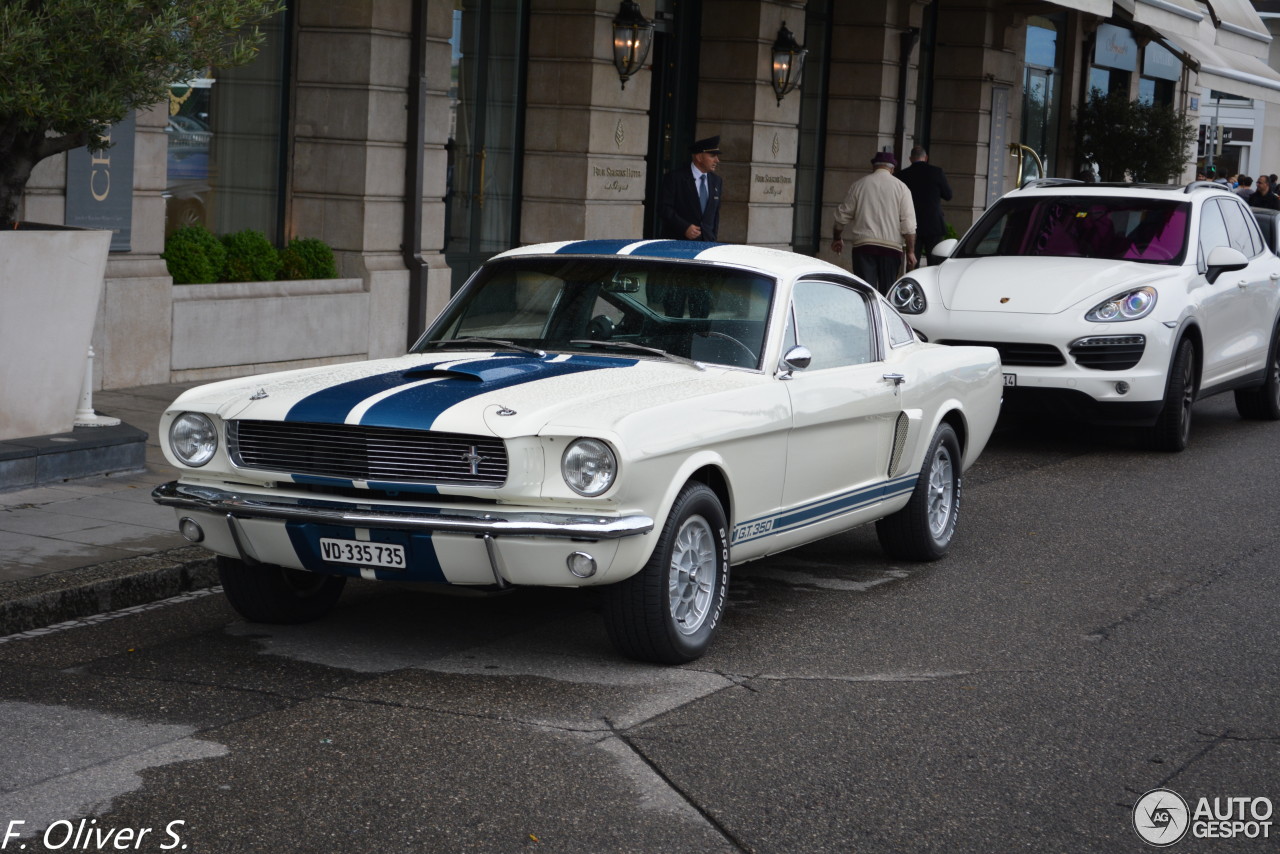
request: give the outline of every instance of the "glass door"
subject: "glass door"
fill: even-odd
[[[518,242],[523,126],[527,9],[526,0],[456,0],[453,16],[451,106],[446,199],[446,260],[452,271],[452,287],[455,292],[481,263]]]

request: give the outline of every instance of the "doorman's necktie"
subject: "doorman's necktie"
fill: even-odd
[[[700,176],[699,183],[699,196],[701,209],[705,214],[705,210],[708,200],[708,195],[706,179],[706,175],[705,173]]]

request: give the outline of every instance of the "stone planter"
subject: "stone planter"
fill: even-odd
[[[71,432],[85,373],[85,364],[102,290],[111,237],[110,231],[23,224],[19,229],[0,232],[0,440]]]

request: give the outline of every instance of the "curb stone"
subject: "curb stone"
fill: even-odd
[[[49,575],[0,583],[0,636],[14,634],[73,620],[153,602],[195,590],[217,586],[219,581],[214,558],[208,551],[198,547],[183,547],[153,554],[132,557]]]

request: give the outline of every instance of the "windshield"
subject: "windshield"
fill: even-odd
[[[1043,196],[1003,199],[984,216],[958,247],[954,257],[1025,256],[1084,257],[1178,265],[1185,259],[1190,208],[1190,202],[1104,197]]]
[[[548,351],[614,353],[631,358],[664,358],[664,354],[705,363],[758,369],[775,285],[774,279],[746,271],[694,263],[676,263],[624,257],[606,258],[517,257],[487,264],[415,347],[414,352],[435,352],[452,342],[473,347],[502,350],[502,345]]]

